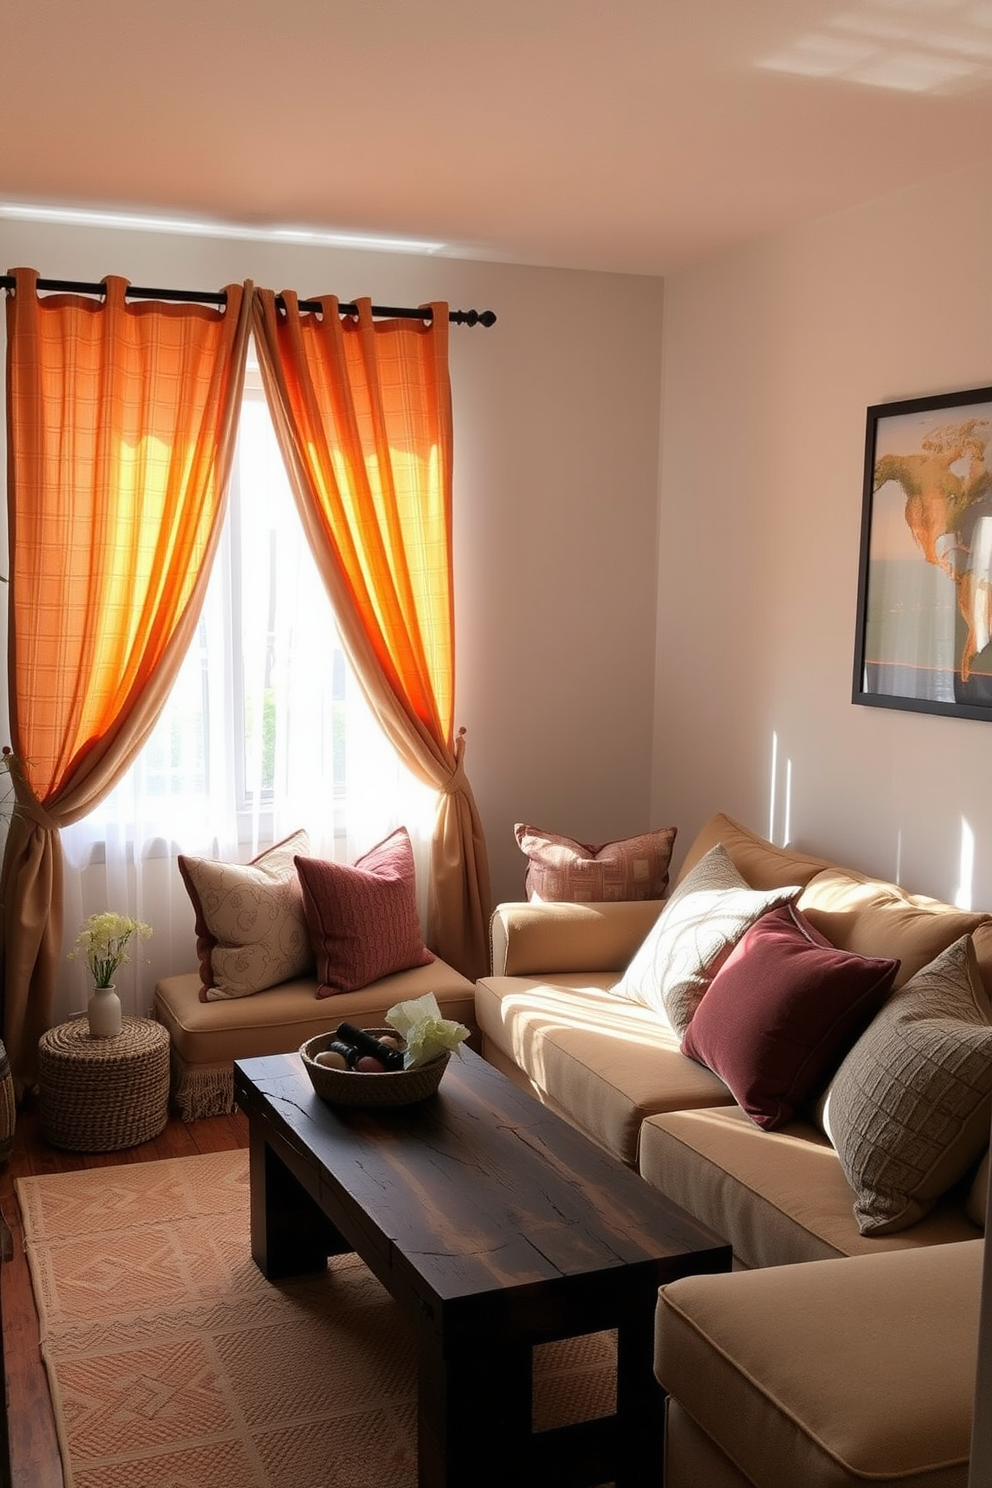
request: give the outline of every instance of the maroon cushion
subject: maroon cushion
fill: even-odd
[[[412,847],[406,828],[400,828],[350,865],[304,857],[296,857],[310,942],[317,960],[318,997],[357,990],[389,974],[430,963],[435,957],[424,947],[416,902],[416,880]]]
[[[710,984],[695,1011],[682,1040],[682,1052],[720,1075],[744,1110],[760,1126],[769,1130],[788,1122],[801,1104],[820,1092],[890,992],[899,960],[864,956],[836,949],[791,904],[767,912],[745,933]]]

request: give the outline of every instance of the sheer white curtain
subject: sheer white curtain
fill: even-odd
[[[93,814],[62,832],[65,860],[65,951],[71,948],[84,918],[107,908],[145,920],[154,929],[115,978],[125,1012],[146,1013],[157,978],[197,967],[193,914],[177,866],[178,853],[244,862],[301,826],[308,830],[312,855],[350,862],[400,824],[409,828],[417,859],[422,916],[435,795],[404,770],[371,715],[340,649],[330,605],[303,536],[261,390],[251,373],[247,382],[228,517],[196,638],[156,730],[130,772]],[[56,996],[57,1019],[83,1010],[90,985],[84,967],[66,959]]]

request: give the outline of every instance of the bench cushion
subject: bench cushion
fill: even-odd
[[[233,1110],[233,1059],[296,1051],[305,1040],[347,1021],[363,1026],[383,1026],[386,1011],[398,1002],[434,992],[444,1017],[463,1023],[475,1034],[474,984],[438,958],[430,964],[387,976],[357,991],[319,999],[314,977],[290,981],[250,997],[206,1003],[199,1000],[200,977],[193,973],[165,978],[156,985],[152,1013],[169,1031],[172,1048],[173,1099],[184,1119]]]

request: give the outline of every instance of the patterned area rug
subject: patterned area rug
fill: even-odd
[[[249,1257],[248,1154],[238,1151],[17,1180],[17,1188],[68,1488],[416,1488],[416,1369],[414,1336],[404,1314],[357,1257],[332,1258],[324,1275],[275,1284],[266,1282]],[[612,1411],[615,1361],[612,1335],[603,1334],[536,1349],[534,1419],[537,1430]]]

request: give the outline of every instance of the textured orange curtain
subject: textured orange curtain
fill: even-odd
[[[34,1083],[37,1040],[49,1025],[62,936],[62,860],[58,828],[86,815],[128,767],[154,725],[195,628],[220,527],[239,411],[250,324],[251,286],[228,286],[226,308],[125,301],[126,280],[107,278],[104,298],[37,294],[37,272],[18,268],[7,306],[8,507],[10,546],[9,688],[16,799],[0,877],[5,985],[4,1038],[18,1086]]]
[[[301,313],[296,295],[285,291],[280,309],[271,290],[254,291],[253,321],[265,388],[303,523],[334,607],[345,648],[372,709],[408,769],[439,791],[428,888],[427,942],[439,956],[473,979],[488,970],[489,885],[487,856],[480,818],[463,767],[464,731],[453,734],[454,672],[452,553],[452,435],[448,351],[448,306],[435,303],[431,321],[373,319],[369,300],[357,300],[357,316],[340,319],[336,297],[323,297],[319,313]]]

